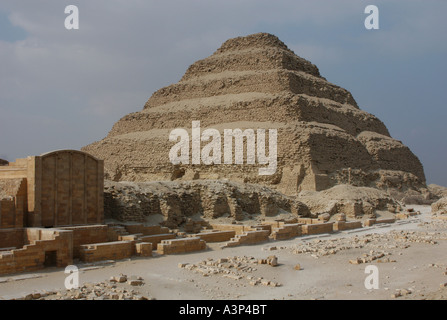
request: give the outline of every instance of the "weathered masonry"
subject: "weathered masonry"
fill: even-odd
[[[61,150],[17,160],[5,166],[0,166],[0,198],[2,198],[0,209],[0,227],[5,228],[36,227],[52,227],[74,225],[82,225],[103,223],[103,161],[83,152],[72,150]]]

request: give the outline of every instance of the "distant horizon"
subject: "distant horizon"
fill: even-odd
[[[299,56],[315,64],[328,81],[351,92],[361,109],[376,116],[386,125],[391,136],[410,148],[423,164],[427,184],[447,186],[447,138],[447,129],[444,123],[447,115],[444,99],[447,43],[443,40],[447,26],[443,13],[447,11],[447,3],[431,0],[423,2],[417,1],[378,0],[373,2],[380,10],[380,30],[366,30],[364,24],[366,3],[353,0],[285,1],[232,1],[206,3],[196,0],[185,3],[181,1],[151,1],[127,3],[99,0],[93,3],[83,0],[72,1],[79,9],[79,30],[67,30],[64,26],[66,4],[55,0],[45,2],[4,0],[0,7],[0,158],[12,162],[17,159],[62,149],[80,150],[84,146],[104,138],[120,118],[130,113],[142,110],[145,103],[155,91],[178,81],[191,64],[212,54],[225,41],[231,38],[262,32],[274,34]]]

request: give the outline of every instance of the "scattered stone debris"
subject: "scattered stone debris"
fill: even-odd
[[[396,298],[404,296],[411,295],[413,293],[412,289],[396,289],[396,292],[390,296],[394,299]]]
[[[216,260],[209,258],[200,262],[195,264],[185,263],[179,263],[178,267],[188,270],[206,277],[214,275],[219,275],[223,277],[235,280],[246,280],[251,286],[261,285],[273,287],[278,287],[283,285],[277,282],[265,279],[262,277],[256,277],[249,274],[258,270],[255,265],[263,265],[278,266],[278,260],[276,256],[270,256],[265,259],[257,259],[253,257],[241,256],[243,257],[236,256],[232,257],[222,258]]]
[[[367,249],[380,251],[385,253],[393,249],[404,249],[409,248],[412,243],[423,243],[432,245],[436,245],[438,240],[446,240],[446,233],[436,232],[414,231],[402,231],[394,230],[386,234],[369,234],[361,236],[357,235],[351,238],[342,238],[322,240],[323,239],[316,239],[310,242],[303,242],[292,247],[292,252],[298,254],[307,253],[316,258],[324,256],[332,255],[344,250],[359,249]],[[376,257],[372,256],[361,257],[361,259],[371,260],[371,261],[379,259],[383,257]],[[396,262],[386,258],[380,262]],[[358,264],[355,259],[351,263]]]
[[[135,286],[144,284],[143,278],[135,276],[128,277],[125,275],[121,274],[118,276],[112,277],[107,281],[95,283],[84,283],[83,285],[76,289],[61,291],[46,291],[29,293],[20,298],[14,300],[151,300],[151,298],[131,288],[127,288],[126,285]]]
[[[384,257],[392,254],[388,252],[376,252],[372,250],[368,253],[363,254],[363,257],[350,260],[349,259],[349,263],[354,264],[356,264],[369,263],[374,261],[378,263],[391,262],[396,262],[396,260],[393,260],[388,258],[384,258]]]

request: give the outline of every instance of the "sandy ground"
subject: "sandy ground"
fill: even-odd
[[[150,258],[139,258],[94,265],[78,264],[80,284],[107,282],[110,277],[122,274],[143,277],[144,285],[132,288],[126,284],[118,284],[136,291],[148,298],[160,300],[230,300],[317,299],[447,299],[447,288],[440,285],[447,283],[447,221],[432,221],[429,206],[411,206],[421,211],[421,215],[391,225],[377,226],[360,231],[297,238],[285,241],[272,241],[262,244],[221,249],[218,243],[208,244],[209,249],[195,253],[165,256],[155,255]],[[51,268],[43,271],[0,277],[0,299],[11,299],[24,297],[27,293],[49,291],[65,291],[64,286],[66,275],[62,268]],[[239,261],[239,268],[210,267],[221,271],[205,275],[196,268],[206,263],[217,265],[219,259],[228,258],[232,261]],[[369,276],[364,269],[370,265],[377,266],[379,289],[365,289],[365,279]],[[386,254],[381,260],[358,264],[352,264],[348,261],[378,253]],[[273,255],[277,256],[279,265],[274,267],[267,264],[251,263]],[[268,281],[278,284],[278,286],[267,285]],[[299,263],[301,270],[294,269]],[[187,267],[178,267],[181,262]],[[400,292],[400,297],[392,296]]]

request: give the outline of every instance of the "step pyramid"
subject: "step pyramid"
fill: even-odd
[[[104,139],[86,146],[83,150],[105,161],[106,178],[116,181],[162,181],[208,179],[226,179],[240,182],[260,184],[275,188],[289,196],[304,190],[320,191],[339,184],[347,184],[385,189],[394,188],[402,190],[426,187],[424,171],[419,159],[401,142],[392,138],[384,123],[373,115],[360,109],[350,92],[326,80],[314,64],[298,56],[274,35],[263,33],[229,39],[212,55],[191,65],[179,82],[156,91],[145,104],[143,110],[126,115],[116,123]],[[192,121],[200,121],[201,131],[211,128],[217,130],[223,135],[225,129],[277,130],[277,170],[271,175],[259,175],[259,168],[265,166],[258,163],[228,164],[173,164],[168,156],[175,142],[168,140],[172,129],[183,128],[191,134]]]

